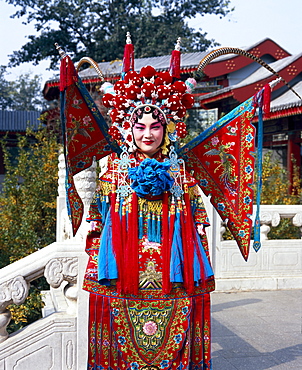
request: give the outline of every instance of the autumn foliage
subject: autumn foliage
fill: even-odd
[[[19,136],[17,145],[18,153],[16,157],[12,155],[8,146],[6,137],[1,141],[6,171],[2,191],[0,195],[0,268],[24,257],[46,246],[55,241],[56,218],[57,177],[58,151],[59,147],[56,136],[50,134],[45,128],[35,132],[28,130],[25,136]],[[45,289],[45,283],[42,278],[31,283],[30,293],[24,304],[19,306],[11,305],[12,320],[8,331],[16,330],[40,317],[43,304],[40,293],[40,289]]]

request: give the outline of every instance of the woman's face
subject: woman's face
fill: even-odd
[[[161,144],[163,139],[164,129],[161,122],[157,118],[153,118],[151,114],[143,114],[142,118],[138,118],[138,121],[134,123],[133,128],[133,135],[136,146],[148,157],[152,157],[158,150]]]

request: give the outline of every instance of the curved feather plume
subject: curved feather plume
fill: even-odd
[[[299,95],[287,82],[284,78],[280,76],[277,72],[261,59],[248,52],[244,50],[239,48],[227,47],[222,47],[212,51],[208,54],[201,60],[197,69],[197,74],[202,72],[205,67],[213,60],[218,57],[222,55],[231,54],[235,54],[244,56],[249,58],[263,66],[273,74],[282,80],[285,85],[301,100],[302,99]]]
[[[78,63],[77,62],[76,69],[77,73],[79,69],[84,63],[89,63],[96,71],[101,80],[104,81],[105,79],[98,65],[92,58],[88,57],[82,57]]]

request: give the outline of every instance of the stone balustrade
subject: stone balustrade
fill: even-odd
[[[77,369],[85,367],[77,367],[85,355],[87,335],[84,325],[87,319],[87,294],[81,288],[83,273],[87,260],[83,244],[71,240],[64,243],[54,243],[0,270],[0,369],[14,368],[27,369],[27,367],[14,367],[19,363],[23,363],[23,359],[31,363],[38,361],[40,350],[48,360],[49,368],[63,369]],[[13,303],[18,305],[23,303],[28,295],[30,282],[41,276],[45,277],[50,286],[49,294],[54,307],[52,314],[9,336],[6,330],[11,316],[7,306]],[[18,352],[16,347],[12,345],[17,334],[23,345]],[[55,354],[59,350],[62,354],[62,358],[57,359]],[[81,325],[77,326],[77,317],[81,317]],[[27,331],[34,331],[37,335],[28,335]],[[35,340],[39,335],[39,341]],[[63,361],[66,365],[61,365]],[[50,337],[52,338],[50,346]]]
[[[278,227],[280,223],[281,219],[290,219],[293,225],[299,228],[299,231],[302,239],[302,205],[263,205],[259,208],[261,209],[260,216],[260,224],[261,222],[260,231],[260,241],[269,240],[269,232],[271,231],[271,227]],[[221,240],[223,240],[223,235],[226,231],[225,222],[221,222],[220,235]],[[255,212],[252,218],[253,220],[255,217]]]
[[[244,290],[295,289],[302,289],[302,242],[301,238],[302,224],[302,205],[262,205],[260,208],[260,220],[261,226],[260,231],[261,243],[261,247],[259,251],[255,252],[252,247],[253,241],[251,241],[248,261],[244,261],[234,240],[223,240],[223,235],[226,229],[220,218],[216,212],[211,206],[208,198],[204,197],[204,201],[209,215],[211,226],[207,232],[210,248],[210,252],[216,280],[216,290],[222,291],[239,290]],[[277,228],[283,218],[291,219],[292,224],[300,231],[300,239],[270,239],[270,231],[272,227]]]

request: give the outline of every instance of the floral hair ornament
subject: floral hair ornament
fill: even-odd
[[[177,80],[168,72],[158,72],[151,66],[146,66],[141,69],[139,73],[131,69],[124,74],[123,79],[116,82],[113,86],[113,91],[104,94],[102,99],[104,106],[110,109],[109,113],[112,123],[108,133],[121,145],[126,144],[130,151],[136,150],[133,141],[131,120],[132,118],[132,113],[140,107],[156,107],[165,118],[166,126],[166,133],[162,149],[166,155],[170,143],[186,136],[187,135],[186,126],[183,120],[186,114],[187,109],[193,108],[194,102],[194,97],[187,92],[187,86],[184,81]],[[170,71],[179,71],[175,64],[180,62],[180,51],[176,49],[180,49],[180,40],[179,38],[175,50],[177,51],[177,58],[173,57],[171,63]]]

